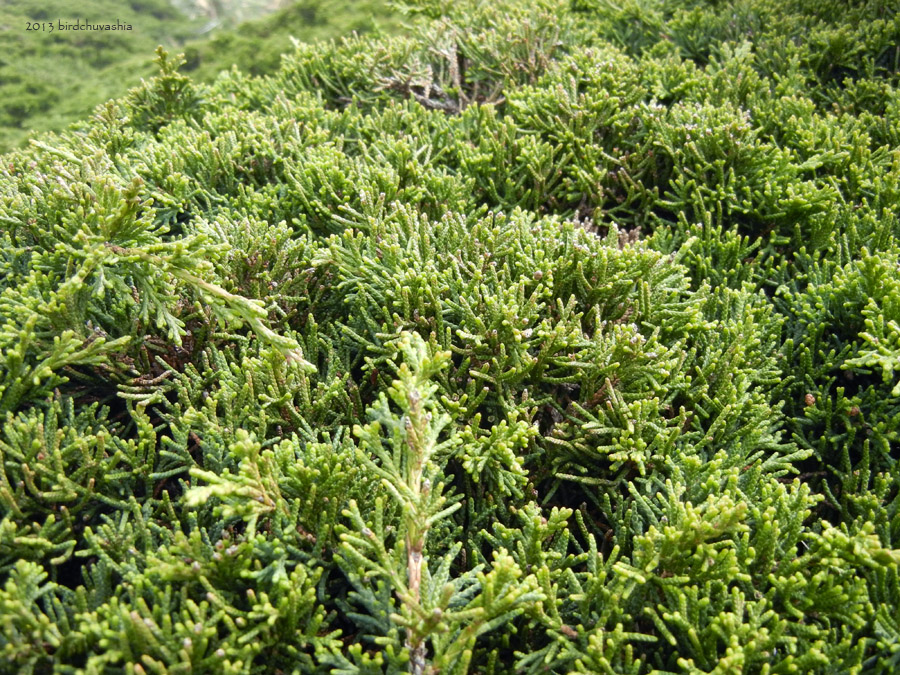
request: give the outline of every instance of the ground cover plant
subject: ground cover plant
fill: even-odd
[[[0,163],[0,669],[15,673],[891,673],[900,669],[900,92],[900,20],[891,3],[826,0],[433,2],[406,6],[417,26],[406,35],[297,46],[271,76],[256,78],[232,70],[206,86],[179,72],[179,59],[160,50],[157,77],[98,110],[83,130],[43,137]]]

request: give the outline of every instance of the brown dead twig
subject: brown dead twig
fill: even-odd
[[[414,99],[425,108],[451,114],[458,114],[474,103],[493,105],[501,105],[506,99],[501,95],[502,82],[496,83],[491,91],[485,95],[481,93],[481,82],[476,81],[470,85],[471,92],[467,93],[467,83],[465,79],[466,65],[466,58],[459,53],[456,42],[451,42],[448,47],[441,49],[432,48],[430,52],[446,61],[449,78],[457,97],[456,100],[436,82],[431,65],[427,66],[424,76],[405,75],[395,72],[390,76],[383,79],[378,90],[396,91]]]

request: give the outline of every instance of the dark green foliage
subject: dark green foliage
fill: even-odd
[[[420,3],[404,8],[422,21],[402,37],[353,36],[336,43],[296,46],[273,75],[256,79],[233,69],[208,86],[178,72],[178,59],[160,51],[158,76],[100,110],[82,130],[44,138],[3,158],[0,175],[0,663],[7,672],[660,673],[890,673],[900,667],[900,181],[900,102],[893,50],[899,23],[886,3],[730,2],[542,2]]]

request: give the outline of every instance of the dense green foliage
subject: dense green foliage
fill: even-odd
[[[158,76],[98,111],[87,126],[2,157],[0,182],[0,657],[6,673],[250,673],[892,673],[900,667],[900,19],[887,0],[848,4],[837,0],[593,0],[481,3],[431,0],[406,8],[424,15],[415,34],[296,46],[271,77],[225,72],[211,86],[192,81],[161,51]]]
[[[189,60],[185,67],[196,81],[213,81],[220,71],[236,66],[250,74],[272,73],[280,64],[280,54],[291,49],[291,36],[306,41],[334,38],[355,31],[362,33],[395,28],[401,18],[380,0],[328,2],[321,0],[300,0],[271,15],[234,25],[238,20],[253,17],[255,12],[237,13],[238,6],[246,0],[218,0],[222,15],[211,17],[200,11],[191,16],[184,14],[199,0],[184,0],[174,7],[172,0],[82,0],[75,5],[68,0],[5,0],[0,7],[0,152],[24,144],[33,131],[58,131],[89,116],[96,105],[120,96],[156,72],[152,57],[156,45],[184,50]],[[131,31],[51,31],[47,24],[61,22],[119,23],[132,25]],[[249,9],[261,12],[274,3],[256,2]],[[26,30],[37,23],[38,30]]]

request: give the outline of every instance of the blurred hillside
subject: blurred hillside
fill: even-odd
[[[211,81],[222,70],[237,65],[240,70],[255,75],[271,73],[278,68],[283,53],[292,50],[291,37],[306,42],[336,38],[355,32],[360,34],[376,32],[389,33],[396,32],[401,24],[401,15],[389,8],[386,0],[300,0],[288,4],[279,10],[261,19],[243,22],[232,30],[221,30],[207,39],[191,41],[184,49],[187,61],[183,71],[190,74],[194,80]],[[276,0],[266,0],[270,6]],[[151,74],[155,73],[155,68],[150,68]]]
[[[84,0],[75,7],[67,0],[5,0],[0,8],[0,153],[21,145],[34,133],[63,129],[73,122],[87,118],[95,106],[121,94],[156,72],[153,60],[155,47],[161,44],[171,51],[184,51],[188,59],[187,69],[196,80],[210,80],[233,65],[254,75],[269,72],[278,66],[281,53],[291,48],[290,36],[305,41],[327,39],[355,31],[393,30],[399,23],[399,16],[388,9],[384,0],[299,0]],[[60,31],[59,22],[131,24],[131,31]]]

